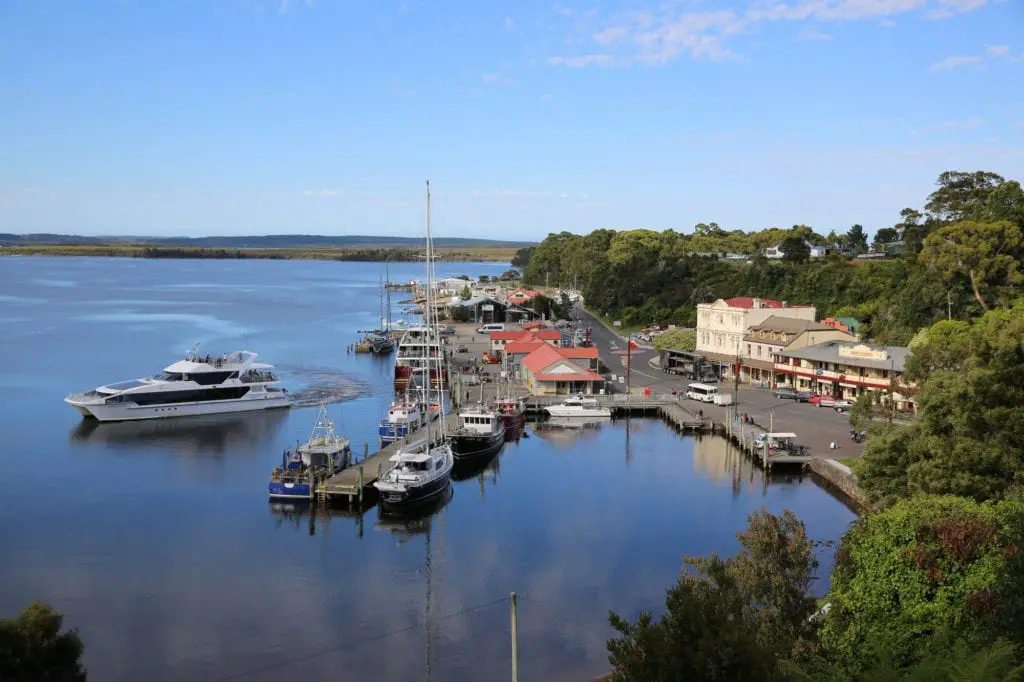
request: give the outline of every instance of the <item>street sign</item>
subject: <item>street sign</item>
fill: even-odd
[[[618,328],[622,326],[622,325],[621,321],[618,320],[613,322],[613,326]]]

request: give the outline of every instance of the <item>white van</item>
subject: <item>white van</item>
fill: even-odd
[[[505,323],[491,323],[490,324],[486,324],[476,330],[477,333],[483,334],[487,334],[493,332],[501,332],[505,331]]]
[[[687,386],[686,394],[687,398],[703,402],[710,403],[714,402],[715,397],[718,393],[718,387],[700,383],[692,383]]]

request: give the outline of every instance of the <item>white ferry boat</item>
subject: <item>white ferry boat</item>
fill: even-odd
[[[104,385],[89,391],[69,394],[64,401],[77,409],[83,416],[101,421],[122,421],[251,411],[290,406],[290,400],[285,389],[272,386],[278,382],[271,365],[255,362],[256,354],[248,351],[237,351],[221,356],[200,356],[194,347],[183,359],[165,368],[163,372],[154,376]]]

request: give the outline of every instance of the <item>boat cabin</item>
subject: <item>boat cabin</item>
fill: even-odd
[[[775,432],[771,433],[762,433],[757,436],[754,441],[755,448],[763,448],[767,440],[769,449],[773,450],[782,449],[789,449],[797,444],[797,434],[790,432]]]
[[[389,459],[396,464],[394,470],[398,481],[418,479],[420,474],[428,473],[434,469],[441,469],[444,465],[444,458],[436,458],[425,452],[404,453],[400,452]]]
[[[459,427],[467,431],[484,433],[488,433],[494,430],[495,425],[498,419],[498,415],[492,412],[479,409],[459,413]]]
[[[595,408],[599,407],[598,401],[594,398],[579,396],[574,396],[563,401],[562,405],[569,407]]]

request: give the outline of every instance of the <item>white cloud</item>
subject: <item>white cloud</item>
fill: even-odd
[[[833,39],[832,35],[814,29],[808,28],[800,33],[797,40],[806,41],[828,41]]]
[[[540,96],[539,100],[544,103],[552,101],[553,97],[554,96],[548,93],[545,93]]]
[[[734,9],[698,10],[695,3],[682,0],[665,0],[651,9],[623,12],[597,24],[588,17],[573,18],[571,25],[573,33],[567,44],[583,43],[583,56],[557,56],[549,59],[549,64],[568,67],[613,66],[636,64],[660,65],[673,61],[683,56],[719,61],[737,57],[730,44],[737,36],[753,32],[767,23],[834,23],[873,21],[887,27],[894,25],[893,17],[908,14],[918,17],[937,12],[945,16],[967,13],[985,5],[989,0],[796,0],[792,3],[773,0],[746,0]],[[803,40],[826,40],[829,33],[809,26],[797,36]],[[567,16],[572,15],[572,11],[556,5],[553,9]],[[587,44],[605,48],[586,53]]]
[[[511,29],[515,27],[515,21],[510,17],[504,17],[503,24],[506,29]]]
[[[576,57],[551,57],[548,63],[558,66],[565,66],[573,68],[580,68],[590,66],[611,66],[615,63],[615,59],[611,55],[605,54],[590,54]]]
[[[980,64],[983,61],[981,57],[973,56],[951,56],[934,63],[931,65],[930,70],[934,72],[942,71]]]
[[[949,18],[959,14],[970,12],[987,4],[987,0],[938,0],[939,7],[930,11],[926,15],[927,18],[933,20],[940,20]]]
[[[1008,56],[1010,51],[1010,47],[1006,45],[989,45],[986,49],[986,54],[990,56]]]
[[[557,5],[554,5],[552,8],[553,11],[558,13],[564,16],[571,16],[573,13],[573,9]]]
[[[890,28],[895,26],[896,22],[892,20],[886,20],[879,22],[879,26],[885,28]]]
[[[499,75],[499,74],[491,72],[492,73],[485,73],[481,75],[481,81],[487,85],[512,85],[512,81]]]

